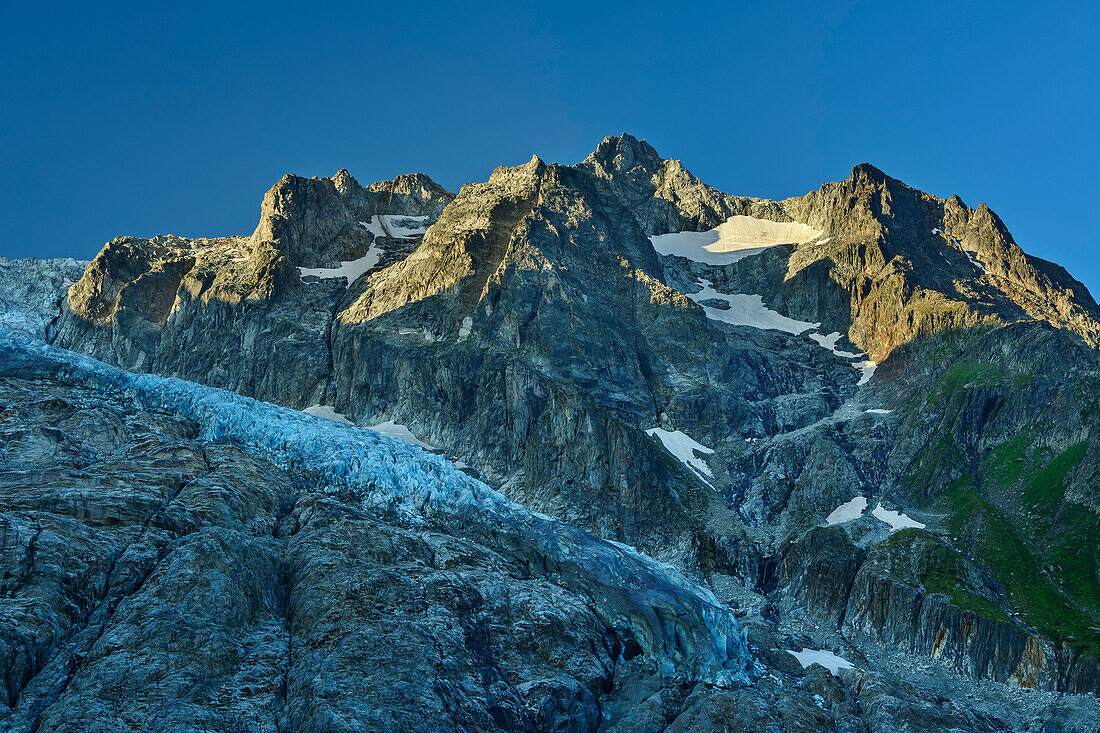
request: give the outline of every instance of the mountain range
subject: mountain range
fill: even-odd
[[[533,159],[450,193],[421,173],[363,186],[343,169],[330,178],[283,177],[264,195],[253,234],[220,238],[116,237],[91,260],[0,260],[0,659],[5,660],[0,723],[11,731],[1004,731],[1100,731],[1100,404],[1100,306],[1064,268],[1023,252],[993,210],[918,191],[867,163],[803,196],[777,201],[720,192],[632,135],[610,136],[576,166]]]

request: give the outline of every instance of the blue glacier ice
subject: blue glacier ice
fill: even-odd
[[[406,522],[438,526],[524,560],[536,572],[591,599],[594,608],[608,626],[635,638],[659,673],[674,682],[705,682],[723,687],[750,683],[756,668],[743,635],[731,613],[713,594],[675,571],[625,546],[601,540],[583,531],[528,510],[454,467],[446,460],[395,438],[179,379],[126,372],[75,352],[59,349],[29,335],[0,327],[0,375],[30,379],[49,379],[101,393],[132,399],[142,409],[178,414],[198,424],[202,440],[239,445],[287,469],[304,474],[314,484],[370,510]]]

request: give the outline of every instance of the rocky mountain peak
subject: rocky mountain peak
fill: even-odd
[[[384,181],[370,185],[367,190],[376,191],[383,191],[400,196],[413,196],[429,201],[446,203],[454,198],[454,194],[448,191],[424,173],[414,173],[410,174],[401,174],[391,181]]]
[[[893,180],[877,167],[872,164],[864,162],[856,165],[852,169],[850,177],[853,180],[863,180],[879,184],[884,184],[889,180]]]
[[[495,169],[490,176],[489,183],[503,183],[511,181],[536,179],[542,175],[546,169],[546,163],[534,153],[528,162],[517,166],[500,166]]]
[[[665,160],[645,141],[625,133],[619,136],[610,136],[601,141],[594,152],[574,167],[607,182],[612,192],[633,215],[643,230],[650,235],[689,230],[703,230],[716,227],[731,215],[747,213],[753,204],[751,199],[729,195],[703,183],[686,169],[679,160]],[[773,211],[763,215],[769,219],[782,214]]]
[[[834,312],[850,311],[833,326],[848,334],[854,343],[878,361],[918,335],[983,324],[999,324],[1032,317],[1075,332],[1091,345],[1100,342],[1100,313],[1084,287],[1060,269],[1027,255],[1014,241],[1003,221],[984,203],[971,210],[956,194],[945,200],[916,189],[866,163],[855,166],[847,180],[823,184],[819,190],[781,203],[790,216],[826,233],[830,239],[822,245],[797,251],[792,258],[787,288],[793,300],[799,300],[798,289],[809,287],[799,273],[828,262],[835,282],[845,291]],[[820,305],[814,307],[815,319],[820,315]]]
[[[449,321],[459,317],[479,298],[490,277],[502,263],[509,250],[514,228],[536,207],[542,182],[548,167],[536,154],[528,162],[517,166],[500,166],[493,171],[487,182],[465,184],[452,202],[443,209],[436,224],[427,232],[420,246],[406,259],[370,278],[366,288],[338,317],[343,324],[369,321],[391,311],[449,290],[458,285],[462,314],[448,313]]]
[[[664,161],[653,147],[644,140],[640,140],[626,132],[619,136],[609,136],[603,139],[596,148],[582,163],[595,167],[611,175],[628,173],[640,169],[640,173],[653,175],[660,169]]]
[[[364,189],[346,169],[342,169],[331,178],[305,178],[291,175],[285,176],[265,194],[261,207],[260,219],[252,238],[255,243],[277,243],[276,249],[288,258],[293,265],[308,267],[333,267],[339,262],[362,256],[372,241],[368,229],[373,216],[392,215],[435,219],[454,197],[425,174],[406,174],[389,181],[377,182]]]
[[[331,179],[337,190],[342,194],[346,194],[353,190],[361,188],[358,182],[348,171],[346,168],[342,168]]]

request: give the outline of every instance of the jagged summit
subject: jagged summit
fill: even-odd
[[[582,163],[597,165],[609,172],[622,173],[639,167],[653,173],[665,162],[650,144],[627,133],[616,136],[606,136]]]
[[[1094,346],[1100,343],[1100,311],[1083,286],[1060,270],[1022,252],[999,217],[984,204],[970,210],[957,195],[943,200],[915,189],[867,162],[854,166],[847,180],[822,184],[819,190],[778,202],[728,195],[701,182],[677,161],[663,160],[649,144],[625,134],[606,137],[578,167],[608,181],[614,193],[633,213],[646,234],[659,235],[667,232],[713,230],[730,217],[745,216],[782,223],[797,222],[823,232],[825,239],[793,253],[783,283],[765,298],[783,313],[807,322],[823,322],[827,328],[844,334],[878,361],[920,334],[1033,317],[1073,331]],[[839,289],[818,284],[824,266]]]
[[[826,262],[844,291],[836,305],[836,328],[845,327],[853,341],[879,361],[918,335],[967,326],[1035,319],[1072,331],[1093,346],[1100,344],[1100,311],[1080,282],[1024,253],[1000,218],[984,203],[972,210],[956,195],[943,200],[913,188],[868,164],[859,164],[847,180],[823,184],[819,190],[780,203],[791,217],[828,233],[829,244],[795,253],[784,289],[794,303],[807,283],[800,274]]]
[[[347,194],[353,190],[357,190],[361,189],[359,182],[350,174],[346,168],[341,168],[331,179],[337,190],[342,194]]]
[[[424,173],[410,173],[408,174],[400,174],[391,181],[380,181],[368,186],[368,190],[392,190],[396,194],[419,195],[429,199],[442,198],[446,199],[453,198],[453,194],[437,183],[428,175]]]
[[[498,166],[491,174],[488,182],[492,182],[494,178],[504,181],[520,180],[531,181],[544,175],[547,169],[555,164],[549,164],[536,154],[532,154],[531,158],[525,163],[514,165],[506,165]]]
[[[856,179],[862,178],[877,183],[885,183],[890,177],[877,167],[870,163],[865,162],[855,165],[852,169],[851,174],[851,178]]]

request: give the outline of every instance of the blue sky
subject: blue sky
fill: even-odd
[[[105,241],[119,234],[209,236],[252,231],[263,192],[283,174],[328,175],[345,166],[363,183],[421,170],[455,191],[464,181],[483,180],[496,165],[524,162],[533,152],[550,161],[576,163],[606,135],[626,131],[649,140],[664,157],[679,158],[702,179],[729,192],[778,198],[804,193],[866,161],[915,186],[941,196],[958,193],[973,207],[983,200],[1001,215],[1026,251],[1063,264],[1095,292],[1100,290],[1100,264],[1095,259],[1100,113],[1100,11],[1094,2],[768,3],[556,3],[544,8],[520,2],[471,6],[459,3],[196,3],[8,4],[0,34],[0,256],[92,256]]]

